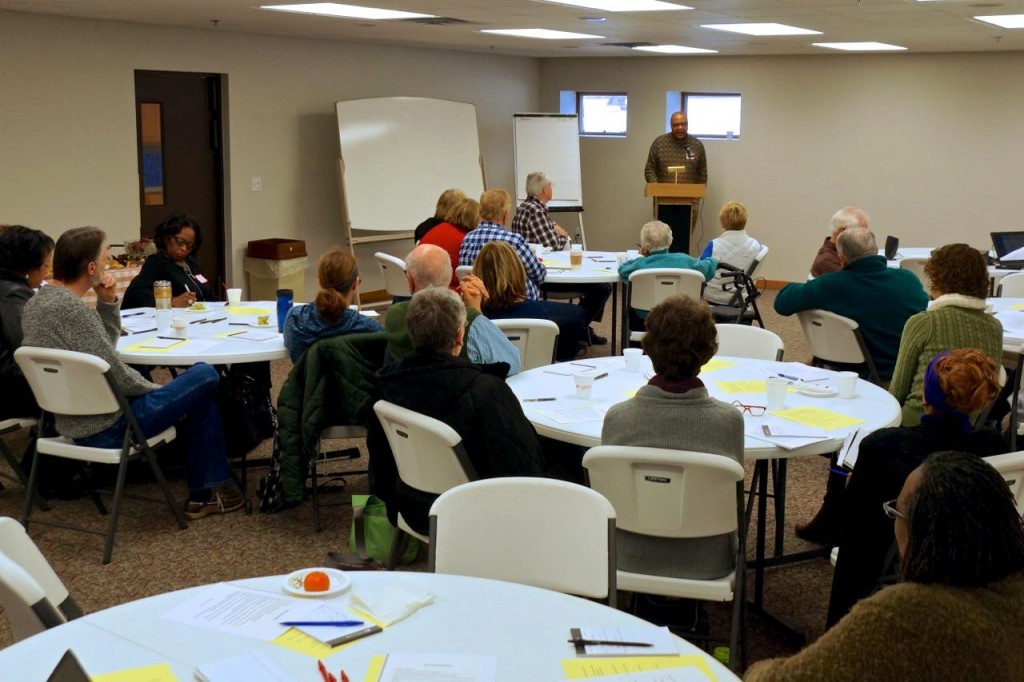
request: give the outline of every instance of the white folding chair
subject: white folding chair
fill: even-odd
[[[610,500],[615,511],[618,529],[636,534],[669,539],[690,539],[736,534],[736,552],[733,557],[733,570],[724,577],[704,580],[650,575],[619,570],[617,574],[618,588],[634,592],[711,601],[733,601],[733,613],[730,642],[733,654],[730,663],[735,671],[745,658],[745,637],[740,657],[736,656],[744,627],[745,611],[745,534],[743,486],[745,469],[736,462],[720,455],[653,448],[618,446],[601,446],[588,450],[583,459],[590,486]]]
[[[62,624],[67,621],[56,607],[48,600],[44,589],[28,572],[4,553],[0,551],[0,603],[11,624],[16,642]]]
[[[70,595],[69,591],[42,553],[19,522],[9,517],[0,517],[0,551],[30,574],[35,581],[42,587],[48,600],[58,609],[66,620],[72,620],[83,615],[81,609]]]
[[[457,432],[445,423],[380,399],[374,405],[374,410],[382,426],[393,454],[399,477],[405,485],[425,493],[439,495],[456,486],[476,479],[477,475]],[[399,532],[396,532],[387,564],[392,571],[406,548],[409,535],[428,543],[430,538],[413,530],[399,512],[397,518]]]
[[[1014,298],[1024,297],[1024,271],[1007,275],[1001,279],[996,295],[999,297]]]
[[[615,512],[608,500],[594,490],[569,482],[533,477],[504,477],[471,482],[448,490],[435,501],[430,510],[430,570],[440,573],[489,578],[529,585],[591,598],[607,599],[609,606],[616,603],[615,541]]]
[[[782,361],[784,353],[784,343],[778,335],[768,330],[752,326],[725,323],[716,325],[718,337],[718,355],[756,359]]]
[[[993,466],[1005,479],[1015,500],[1018,513],[1024,514],[1024,451],[1018,451],[994,456],[986,457],[985,461]]]
[[[517,349],[521,359],[521,371],[552,364],[554,360],[559,332],[557,324],[553,321],[541,319],[495,319],[494,323]]]
[[[930,280],[925,273],[925,265],[930,257],[904,257],[899,262],[899,267],[909,271],[917,276],[926,292],[931,292],[931,284]]]
[[[0,476],[27,486],[28,480],[27,474],[23,470],[20,463],[3,440],[5,436],[14,434],[23,429],[29,429],[37,423],[38,419],[18,418],[12,418],[0,421],[0,454],[12,469],[15,475],[10,475],[5,472],[0,471]],[[45,505],[45,500],[40,501]],[[44,506],[44,510],[48,508]]]
[[[818,366],[837,364],[866,365],[868,380],[877,385],[883,385],[858,324],[852,319],[819,309],[814,309],[801,312],[797,314],[813,357],[812,364]]]
[[[405,271],[405,262],[401,259],[383,252],[378,252],[374,255],[382,275],[387,293],[393,297],[412,297]]]
[[[148,463],[180,528],[188,528],[183,513],[157,462],[153,449],[174,440],[176,433],[173,426],[147,439],[131,410],[129,403],[109,374],[110,364],[96,356],[71,351],[23,346],[15,352],[15,358],[26,378],[41,409],[54,414],[79,416],[102,415],[122,411],[128,424],[121,448],[101,448],[76,445],[72,439],[64,437],[38,437],[36,444],[36,452],[29,478],[29,487],[22,524],[28,529],[37,488],[39,464],[42,455],[67,458],[79,461],[119,466],[108,528],[104,531],[55,521],[34,519],[39,523],[106,536],[103,564],[110,563],[122,497],[134,497],[123,493],[128,463],[141,458]],[[102,515],[106,510],[95,492],[92,497]]]
[[[677,268],[653,268],[633,272],[629,278],[626,300],[626,310],[633,309],[649,311],[662,301],[672,295],[683,295],[700,300],[705,277],[697,271]],[[629,341],[638,341],[643,339],[645,332],[639,331],[630,331]],[[623,320],[629,320],[626,314]]]
[[[326,464],[329,460],[343,458],[356,459],[362,456],[358,448],[326,452],[322,446],[318,448],[318,455],[316,459],[310,462],[309,467],[311,482],[311,492],[313,504],[313,524],[315,532],[321,532],[320,515],[320,496],[319,467],[321,463]],[[320,434],[320,441],[343,439],[365,439],[367,434],[366,427],[359,425],[332,425],[323,429]],[[345,476],[367,475],[368,469],[360,470],[350,470],[326,474],[328,482],[339,479],[345,482]],[[340,503],[333,503],[325,506],[335,506]]]
[[[472,274],[473,269],[473,265],[460,265],[455,269],[455,274],[458,279],[460,279],[468,275]]]

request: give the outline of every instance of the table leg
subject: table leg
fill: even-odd
[[[783,555],[784,549],[785,517],[787,466],[789,460],[781,459],[773,462],[776,468],[776,474],[774,482],[775,517],[776,521],[774,555],[777,557]]]
[[[616,282],[612,287],[611,324],[611,356],[616,356],[617,329],[616,322],[616,316],[618,312],[617,298],[618,296],[618,285]]]

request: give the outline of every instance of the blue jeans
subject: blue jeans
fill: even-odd
[[[212,366],[201,363],[191,367],[168,384],[151,393],[127,399],[146,438],[151,437],[172,426],[176,426],[184,445],[189,492],[199,492],[232,482],[227,460],[221,419],[217,403],[219,376]],[[127,427],[127,419],[122,415],[110,428],[88,437],[74,440],[77,444],[94,447],[109,448],[121,448]]]

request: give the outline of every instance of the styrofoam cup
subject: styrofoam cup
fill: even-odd
[[[641,360],[643,355],[643,350],[636,348],[627,348],[623,350],[623,354],[625,361],[625,367],[627,371],[635,373],[640,371]]]
[[[228,305],[239,305],[241,301],[242,289],[240,288],[228,288],[227,291]]]
[[[582,374],[575,374],[574,377],[576,389],[576,398],[585,400],[591,397],[592,390],[595,379],[594,375],[591,373]]]
[[[768,411],[782,410],[785,406],[785,399],[789,384],[787,380],[775,377],[771,377],[766,380],[766,402]]]
[[[836,381],[837,385],[838,397],[847,399],[854,398],[856,394],[856,387],[858,376],[857,372],[848,371],[840,372]]]

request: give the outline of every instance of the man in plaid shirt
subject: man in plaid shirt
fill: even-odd
[[[492,189],[484,192],[480,198],[481,212],[481,222],[477,228],[466,234],[459,252],[459,265],[472,265],[485,244],[492,241],[505,241],[514,249],[524,266],[527,276],[527,295],[530,300],[539,300],[539,289],[543,284],[546,277],[546,268],[529,248],[522,236],[513,232],[506,231],[502,226],[507,220],[511,205],[511,198],[508,192],[502,189]]]
[[[568,247],[570,240],[568,233],[550,218],[546,205],[553,197],[553,186],[551,180],[543,172],[533,172],[528,175],[526,182],[527,199],[519,206],[512,220],[511,227],[512,231],[521,235],[529,243],[536,243],[554,250],[562,250]],[[582,293],[579,305],[584,309],[589,323],[601,320],[606,302],[611,292],[611,284],[585,284],[581,285],[549,284],[545,287],[549,292],[562,291],[578,291]],[[598,345],[605,345],[608,338],[598,335],[591,325],[588,329],[591,343]]]

